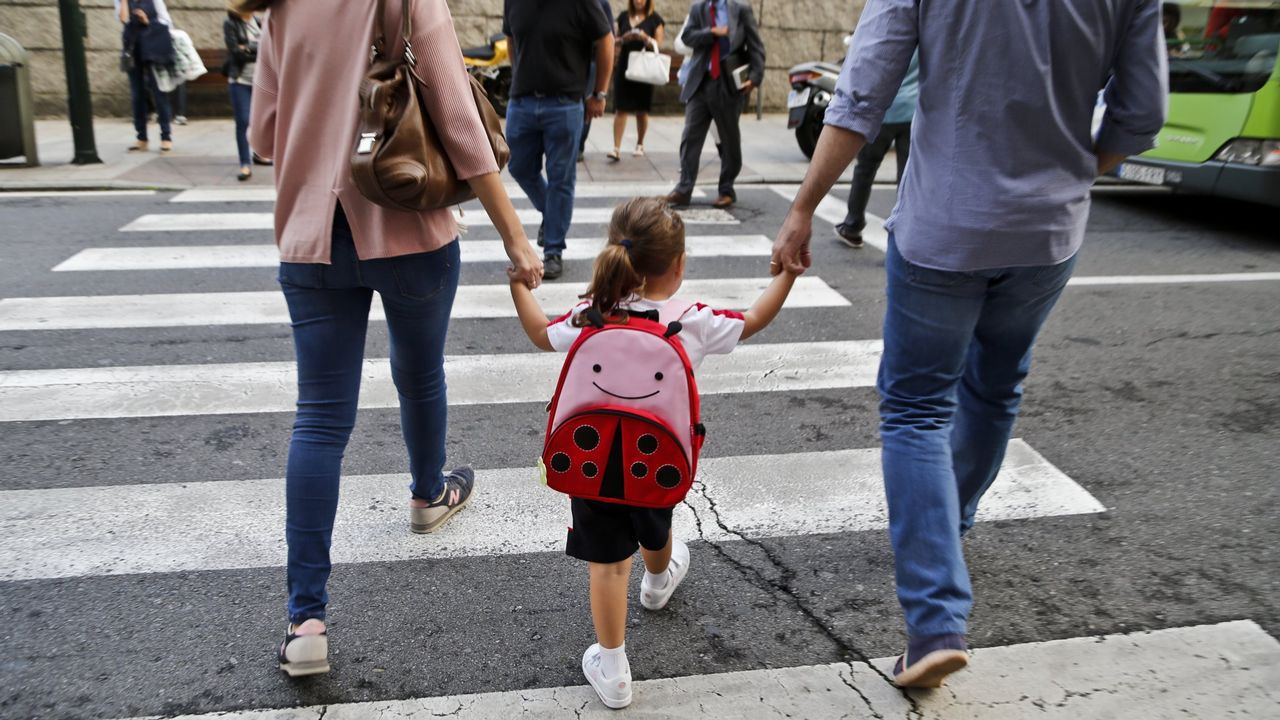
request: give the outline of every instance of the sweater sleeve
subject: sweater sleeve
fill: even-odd
[[[460,47],[446,0],[431,0],[413,4],[413,49],[418,58],[417,72],[423,82],[422,99],[460,181],[499,170],[478,111],[474,103],[470,82],[462,58]]]

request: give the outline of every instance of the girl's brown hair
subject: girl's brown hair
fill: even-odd
[[[682,218],[669,208],[663,198],[635,198],[616,206],[609,225],[607,244],[595,260],[592,279],[583,298],[590,299],[592,308],[604,316],[619,315],[619,305],[632,296],[642,292],[647,278],[665,274],[685,253],[685,230]]]

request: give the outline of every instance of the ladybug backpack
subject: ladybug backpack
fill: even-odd
[[[539,464],[543,480],[550,488],[574,497],[647,508],[669,508],[681,503],[692,484],[705,431],[699,422],[699,399],[691,363],[677,336],[681,329],[678,319],[693,305],[671,298],[660,311],[631,312],[624,322],[606,322],[596,310],[590,308],[582,313],[589,322],[569,350],[551,404],[544,448]]]

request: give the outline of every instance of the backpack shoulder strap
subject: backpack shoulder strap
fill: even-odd
[[[672,322],[677,321],[685,315],[697,303],[686,301],[678,297],[669,298],[659,312],[659,322],[663,325],[668,325]]]

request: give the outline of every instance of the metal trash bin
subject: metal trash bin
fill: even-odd
[[[0,33],[0,160],[21,156],[25,158],[27,166],[39,166],[33,115],[34,109],[31,88],[29,54],[16,40]]]

